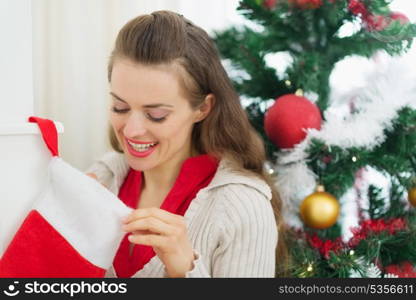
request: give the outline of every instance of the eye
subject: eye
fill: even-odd
[[[165,120],[169,113],[170,112],[163,109],[154,109],[147,112],[146,115],[149,120],[156,122],[162,122]]]
[[[126,113],[130,110],[128,109],[119,109],[115,107],[112,107],[112,111],[116,113],[123,114],[121,113]]]
[[[163,122],[166,118],[166,116],[161,117],[157,117],[150,115],[152,114],[147,113],[146,115],[149,120],[156,122]]]

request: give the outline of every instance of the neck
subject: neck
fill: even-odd
[[[189,151],[185,151],[159,166],[143,172],[144,180],[143,185],[143,189],[147,189],[148,191],[163,192],[169,191],[173,186],[179,174],[182,165],[185,160],[192,156],[197,154],[190,148]]]

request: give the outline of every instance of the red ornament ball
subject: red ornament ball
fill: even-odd
[[[322,118],[318,107],[306,98],[292,94],[287,94],[276,99],[275,103],[269,108],[265,115],[264,122],[265,132],[272,142],[280,148],[292,148],[306,137],[305,129],[313,128],[319,130],[321,127]]]

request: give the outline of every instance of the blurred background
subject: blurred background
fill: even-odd
[[[36,116],[49,118],[63,123],[65,131],[60,140],[61,156],[78,169],[85,169],[96,159],[110,149],[107,138],[109,93],[107,79],[107,63],[117,32],[129,20],[139,15],[162,9],[172,10],[183,15],[212,34],[216,30],[220,30],[230,26],[248,22],[237,13],[238,0],[216,0],[204,1],[182,0],[32,0],[33,28],[33,59],[35,111]],[[351,57],[339,63],[331,77],[331,84],[335,90],[344,90],[361,86],[365,73],[372,70],[377,65],[377,61]],[[395,0],[391,5],[392,9],[406,13],[411,22],[416,22],[415,0]],[[270,59],[270,63],[280,69],[288,65],[287,57],[275,57]],[[410,52],[401,58],[416,66],[416,49],[414,45]]]

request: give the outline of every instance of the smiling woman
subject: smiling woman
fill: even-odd
[[[95,163],[87,172],[107,187],[135,211],[124,220],[123,228],[126,233],[107,276],[130,277],[273,277],[285,267],[287,254],[283,241],[283,223],[280,217],[280,200],[264,169],[265,153],[261,138],[256,134],[222,65],[214,44],[205,31],[178,14],[167,11],[158,11],[148,15],[142,15],[128,22],[120,31],[108,66],[108,76],[112,98],[110,117],[111,128],[110,137],[114,150]]]

